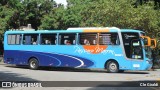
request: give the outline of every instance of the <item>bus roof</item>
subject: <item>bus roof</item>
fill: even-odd
[[[120,29],[122,33],[123,32],[145,32],[141,30],[130,29]]]
[[[124,32],[143,32],[143,31],[131,29],[121,29],[114,27],[110,28],[70,28],[66,30],[39,30],[35,31],[29,30],[21,31],[23,30],[16,30],[12,31],[14,30],[9,30],[4,33],[74,33],[89,32],[119,32],[117,31]]]

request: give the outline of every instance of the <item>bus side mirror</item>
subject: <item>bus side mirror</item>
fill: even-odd
[[[144,41],[144,46],[151,46],[151,41],[150,37],[146,36],[141,36],[141,37]]]
[[[151,39],[151,48],[154,48],[152,49],[156,48],[157,44],[157,43],[156,39]]]

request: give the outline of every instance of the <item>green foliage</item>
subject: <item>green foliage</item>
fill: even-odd
[[[155,8],[154,0],[149,0],[149,1],[142,4],[138,4],[139,1],[144,1],[142,0],[67,0],[68,4],[69,5],[65,6],[59,4],[57,5],[54,0],[1,0],[0,3],[0,38],[1,40],[3,34],[6,29],[17,28],[21,26],[25,26],[30,23],[34,29],[46,29],[50,30],[59,29],[66,29],[70,27],[111,27],[113,26],[121,28],[127,28],[143,30],[152,36],[152,35],[156,36],[156,34],[160,29],[160,19],[159,21],[160,14],[160,10]],[[135,6],[136,3],[136,8]]]
[[[41,20],[42,24],[40,25],[39,29],[46,29],[50,30],[53,29],[51,30],[56,29],[60,29],[61,26],[63,22],[61,21],[63,21],[62,18],[64,15],[63,16],[64,12],[62,8],[56,8],[54,9],[48,14],[43,16],[43,19]]]
[[[100,0],[89,4],[87,8],[82,12],[82,15],[83,19],[81,23],[81,26],[89,26],[87,27],[99,26],[103,27],[114,26],[121,28],[127,28],[143,30],[149,34],[154,34],[152,33],[158,32],[159,29],[160,31],[159,21],[160,23],[159,16],[160,18],[159,10],[154,10],[153,7],[153,2],[151,2],[148,4],[143,5],[136,8],[133,7],[132,3],[133,3],[132,1],[122,0],[117,0],[119,1],[113,0]]]
[[[54,8],[54,4],[57,4],[52,0],[1,0],[0,3],[0,8],[5,8],[7,9],[3,11],[5,12],[0,12],[0,14],[5,13],[7,13],[7,16],[10,16],[9,21],[5,21],[9,23],[7,23],[7,26],[3,26],[6,28],[2,28],[4,29],[9,28],[7,27],[8,26],[9,26],[10,29],[11,28],[19,28],[21,26],[25,26],[29,23],[33,25],[31,26],[36,29],[37,29],[39,25],[40,27],[42,17],[47,14]],[[1,18],[4,19],[3,15]],[[9,11],[11,10],[12,12]]]
[[[5,7],[0,7],[0,40],[4,39],[3,38],[3,34],[6,29],[10,28],[9,23],[12,17],[13,17],[14,11],[15,10]],[[7,12],[6,13],[6,11],[7,11]]]

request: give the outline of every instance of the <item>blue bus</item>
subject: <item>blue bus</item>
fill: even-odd
[[[24,65],[28,65],[30,69],[38,69],[39,66],[64,67],[83,68],[96,68],[105,69],[109,72],[114,73],[121,72],[125,70],[149,70],[152,66],[152,61],[150,47],[150,37],[145,36],[145,32],[139,30],[125,29],[121,29],[114,27],[108,27],[106,28],[74,28],[66,30],[41,30],[33,31],[29,30],[23,31],[24,30],[14,31],[6,31],[4,35],[4,62],[7,64]]]

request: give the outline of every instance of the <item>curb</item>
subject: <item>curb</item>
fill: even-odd
[[[160,71],[160,69],[155,69],[156,71]]]

